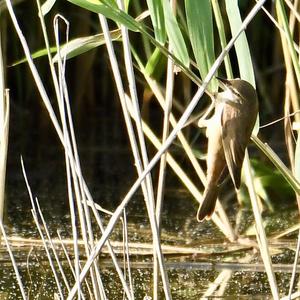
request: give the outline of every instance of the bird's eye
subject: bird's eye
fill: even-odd
[[[239,97],[243,97],[242,96],[238,90],[234,88],[233,87],[233,92],[235,96]]]

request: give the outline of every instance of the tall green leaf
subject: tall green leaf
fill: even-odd
[[[116,5],[114,1],[110,1],[110,2],[103,0],[105,1],[95,0],[67,0],[70,2],[83,8],[93,12],[95,13],[99,13],[112,20],[118,23],[120,23],[126,26],[129,30],[134,31],[138,31],[138,29],[135,23],[139,24],[139,23],[135,21],[132,17],[119,9]]]
[[[104,44],[105,44],[105,40],[103,34],[95,34],[97,35],[92,35],[90,36],[77,38],[72,40],[65,44],[61,47],[60,52],[61,57],[65,57],[68,59],[72,58],[91,50]],[[111,36],[112,41],[119,39],[121,36],[121,31],[118,29],[110,32]],[[58,61],[58,55],[56,54],[53,59],[54,63]]]
[[[164,54],[169,55],[163,48],[160,43],[153,39],[142,24],[138,22],[132,17],[121,10],[116,6],[114,1],[101,0],[67,0],[70,2],[81,7],[89,10],[93,12],[102,14],[106,17],[124,25],[130,30],[134,31],[138,31],[146,35],[155,45],[159,47]],[[169,41],[172,47],[175,56],[185,67],[189,65],[189,59],[188,54],[184,40],[175,17],[172,12],[169,2],[167,0],[163,0],[165,20]]]
[[[185,5],[187,22],[189,35],[194,54],[200,74],[203,80],[207,74],[215,60],[214,45],[213,23],[212,14],[212,10],[210,0],[185,0]],[[213,91],[217,91],[217,82],[214,78],[210,85],[210,89]]]
[[[105,44],[105,40],[103,34],[97,34],[89,36],[82,37],[71,40],[67,43],[63,44],[60,49],[61,57],[66,57],[66,59],[72,58]],[[48,55],[47,54],[47,49],[44,48],[36,51],[31,54],[32,58],[34,59]],[[121,31],[118,29],[110,32],[113,41],[118,40],[121,36]],[[28,61],[25,57],[15,62],[10,66],[15,66]],[[50,53],[57,53],[57,46],[50,47]],[[53,59],[54,62],[57,62],[58,58],[57,54],[56,54]]]
[[[147,0],[147,4],[149,9],[155,36],[156,40],[162,44],[164,44],[166,40],[166,32],[164,16],[164,12],[162,2],[161,0]]]
[[[175,55],[185,66],[189,66],[189,57],[185,42],[183,36],[181,32],[175,16],[172,11],[169,0],[161,0],[163,1],[163,5],[166,29],[170,45]]]
[[[252,62],[251,56],[248,43],[245,32],[243,32],[239,37],[235,43],[235,47],[240,73],[241,78],[248,81],[255,87],[255,80]],[[242,23],[241,17],[237,0],[226,0],[226,10],[230,25],[232,36],[235,36],[241,27]]]

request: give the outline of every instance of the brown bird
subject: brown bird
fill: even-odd
[[[212,118],[208,120],[207,133],[208,141],[207,164],[207,182],[203,197],[203,201],[198,210],[197,216],[197,220],[201,221],[205,218],[209,218],[213,214],[220,186],[228,173],[229,173],[236,189],[239,189],[241,178],[241,170],[245,154],[258,113],[258,102],[256,92],[252,85],[246,81],[239,79],[227,80],[218,78],[224,88],[224,92],[217,93],[215,97],[215,112]]]

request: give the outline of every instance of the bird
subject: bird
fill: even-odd
[[[258,101],[255,88],[248,82],[239,78],[233,79],[223,79],[218,77],[221,86],[223,87],[224,91],[215,94],[215,110],[211,119],[207,120],[207,127],[206,134],[208,138],[206,186],[203,195],[203,200],[199,207],[197,214],[197,220],[200,222],[211,217],[215,209],[216,201],[218,197],[220,186],[229,173],[236,190],[239,189],[241,181],[241,171],[246,149],[250,140],[251,134],[255,124],[258,112]]]

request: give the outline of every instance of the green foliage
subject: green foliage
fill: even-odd
[[[135,31],[139,31],[140,25],[139,23],[135,21],[133,17],[119,9],[116,5],[114,1],[110,1],[86,0],[67,0],[70,2],[83,8],[93,12],[101,14],[114,21],[117,23],[120,23],[124,25],[130,30]]]
[[[184,66],[188,67],[189,65],[189,57],[187,49],[183,37],[176,19],[172,11],[170,4],[168,0],[162,0],[163,2],[163,6],[166,28],[166,29],[170,45],[172,50],[177,58],[182,62]]]
[[[278,169],[271,168],[265,163],[260,160],[255,159],[251,159],[251,165],[253,169],[254,173],[255,181],[255,189],[257,193],[265,202],[267,204],[268,208],[272,210],[272,202],[268,195],[268,191],[272,192],[272,195],[276,195],[281,198],[289,198],[293,195],[293,191],[290,185],[284,178],[282,174]]]
[[[81,7],[89,10],[93,12],[102,14],[106,17],[124,25],[130,30],[140,32],[150,39],[151,42],[162,50],[163,50],[159,42],[154,39],[147,31],[145,27],[140,23],[138,22],[132,17],[121,10],[111,2],[104,0],[100,1],[94,0],[68,0],[68,1]],[[176,20],[171,10],[169,3],[165,0],[164,1],[163,5],[165,17],[166,30],[168,34],[169,42],[176,58],[185,66],[189,66],[189,60],[188,53],[186,48],[185,43]],[[167,52],[164,50],[165,54]]]
[[[166,39],[166,31],[164,14],[164,10],[163,5],[161,0],[147,0],[147,4],[149,9],[155,36],[156,40],[162,44],[162,45],[165,43]]]
[[[158,48],[155,48],[155,49],[150,57],[147,62],[145,69],[146,74],[147,74],[156,78],[157,78],[157,73],[159,73],[159,77],[162,77],[160,76],[164,71],[164,66],[166,65],[166,61],[165,57]]]
[[[189,34],[189,38],[193,49],[194,54],[202,79],[205,78],[208,72],[215,61],[214,46],[213,22],[212,17],[212,10],[210,0],[202,0],[201,3],[197,0],[185,0],[186,16]],[[218,85],[216,79],[211,81],[210,86],[211,91],[216,92],[218,88]]]
[[[63,45],[61,47],[60,51],[61,57],[65,57],[68,59],[73,58],[79,55],[105,44],[103,34],[98,34],[74,39]],[[40,49],[32,54],[32,58],[36,59],[37,58],[42,57],[47,55],[47,49]],[[113,41],[120,39],[120,30],[115,30],[111,32],[111,37]],[[26,58],[20,60],[13,63],[12,66],[18,65],[27,61]],[[57,53],[57,47],[51,47],[49,52],[53,53]],[[58,58],[56,54],[53,59],[56,63]]]
[[[299,193],[300,191],[300,184],[299,182],[288,168],[286,167],[282,161],[270,147],[262,142],[256,137],[252,135],[252,139],[258,148],[264,153],[265,153],[268,158],[275,166],[288,183],[291,188],[297,193]]]
[[[241,78],[251,83],[254,87],[256,87],[252,61],[251,57],[248,42],[244,31],[239,37],[235,43],[235,48],[238,61],[239,70]],[[227,15],[230,25],[232,36],[235,36],[241,26],[242,22],[239,8],[237,0],[226,0],[226,9]]]

